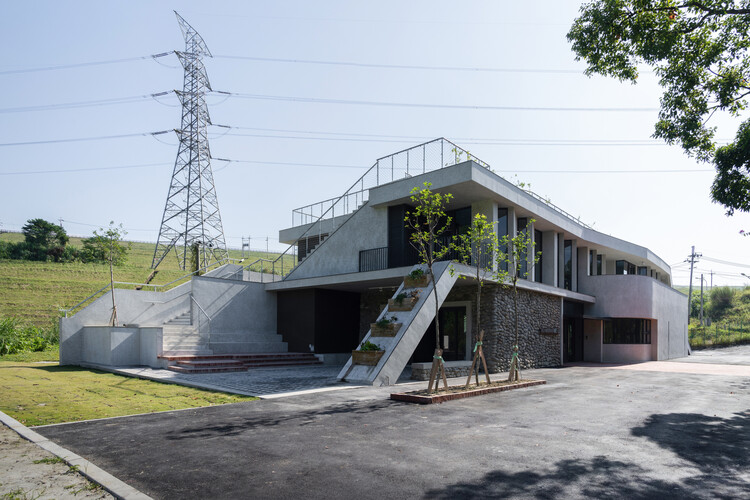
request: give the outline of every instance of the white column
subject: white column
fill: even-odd
[[[542,275],[543,283],[553,286],[559,286],[558,275],[558,234],[554,231],[543,231],[542,258]]]

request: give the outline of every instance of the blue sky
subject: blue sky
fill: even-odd
[[[148,56],[184,48],[174,9],[200,32],[215,57],[204,61],[214,90],[256,95],[402,103],[479,106],[474,109],[419,108],[312,103],[278,100],[209,97],[212,122],[238,129],[211,128],[211,152],[216,157],[256,162],[212,163],[228,246],[240,247],[242,237],[252,236],[252,248],[277,247],[278,230],[291,224],[291,209],[342,194],[377,158],[436,137],[447,137],[488,163],[501,175],[531,183],[531,189],[603,232],[646,246],[670,264],[682,263],[693,244],[705,257],[698,269],[715,271],[714,284],[748,284],[738,273],[750,273],[750,239],[739,236],[740,229],[750,230],[749,214],[726,217],[722,208],[709,200],[711,169],[650,138],[661,94],[653,76],[646,72],[635,86],[599,77],[585,78],[564,37],[581,2],[542,0],[532,9],[518,1],[471,1],[353,2],[153,2],[3,2],[0,6],[0,137],[0,224],[15,231],[29,218],[61,219],[69,234],[84,235],[112,220],[123,223],[134,240],[156,241],[176,151],[175,135],[149,136],[150,132],[178,128],[181,112],[174,94],[156,98],[149,95],[182,88],[183,72],[174,54],[154,59]],[[407,66],[390,68],[248,60],[235,56]],[[526,108],[622,108],[627,111],[491,110],[480,106],[512,106]],[[130,134],[134,137],[23,145],[7,144]],[[35,69],[122,59],[126,61],[45,71]],[[674,282],[688,284],[687,266],[673,266]],[[719,137],[732,138],[732,121],[718,119]],[[54,109],[57,104],[97,101],[104,104]],[[414,66],[470,68],[462,70],[419,69]],[[277,163],[341,165],[346,167],[315,167]],[[112,99],[133,97],[125,103],[111,104]],[[744,264],[744,268],[714,261]]]

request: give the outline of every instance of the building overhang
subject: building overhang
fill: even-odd
[[[403,267],[375,271],[351,273],[278,281],[265,284],[265,290],[272,292],[279,292],[318,288],[361,293],[373,289],[395,289],[400,285],[404,278],[412,269],[412,265]],[[594,304],[597,300],[594,296],[562,289],[541,283],[519,280],[518,285],[519,289],[560,297],[566,300],[590,304]],[[454,263],[454,271],[464,279],[459,280],[456,286],[476,285],[475,268],[468,266]],[[485,283],[497,283],[485,277]]]

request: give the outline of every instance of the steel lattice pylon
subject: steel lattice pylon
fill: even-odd
[[[181,129],[176,130],[179,141],[178,151],[151,268],[156,268],[171,250],[175,250],[181,269],[185,269],[193,252],[197,251],[199,269],[228,256],[210,161],[210,152],[206,127],[211,123],[205,98],[206,91],[211,91],[202,56],[212,57],[203,39],[180,15],[175,12],[186,43],[185,52],[176,52],[184,69],[184,82],[183,91],[177,93],[182,105]]]

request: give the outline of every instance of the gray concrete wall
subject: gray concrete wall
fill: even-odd
[[[602,362],[607,363],[621,363],[642,362],[652,360],[651,350],[653,346],[646,344],[602,344]]]
[[[99,366],[149,366],[155,368],[165,367],[166,363],[158,360],[157,356],[161,353],[161,328],[113,327],[83,327],[80,332],[82,348],[80,355],[80,364]]]
[[[587,305],[585,309],[586,316],[598,318],[631,318],[652,319],[652,346],[655,342],[657,346],[656,354],[650,351],[647,359],[669,359],[686,356],[688,352],[687,325],[687,296],[650,277],[634,275],[606,275],[581,277],[579,291],[596,297],[596,303]],[[642,353],[635,354],[621,349],[622,355],[635,361]]]
[[[115,289],[115,295],[118,317],[118,325],[137,326],[158,326],[179,315],[190,310],[190,283],[186,283],[165,292],[127,290]],[[82,330],[83,326],[107,326],[110,320],[112,309],[112,301],[111,292],[108,292],[74,315],[60,320],[60,365],[77,364],[83,361],[82,355],[84,350]]]
[[[368,203],[357,211],[315,249],[287,278],[291,280],[305,278],[359,272],[359,251],[387,246],[387,225],[388,215],[387,207],[374,208]]]
[[[265,285],[261,283],[219,279],[203,277],[196,277],[191,281],[193,298],[211,319],[210,324],[210,332],[215,333],[276,333],[276,299],[275,294],[265,291]],[[193,325],[205,324],[206,319],[197,306],[192,308]]]
[[[584,362],[602,362],[602,320],[596,320],[584,319]]]

